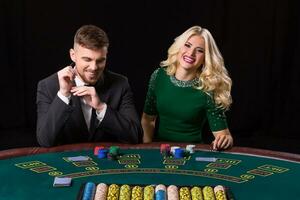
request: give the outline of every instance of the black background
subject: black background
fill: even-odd
[[[300,42],[299,35],[299,7],[295,1],[265,0],[239,1],[222,0],[172,1],[144,1],[140,0],[130,1],[104,1],[98,0],[60,1],[0,0],[0,48],[1,92],[0,149],[37,145],[35,135],[36,111],[36,87],[39,80],[55,72],[70,63],[69,50],[72,46],[74,33],[83,24],[94,24],[104,29],[110,38],[110,44],[107,67],[111,70],[127,76],[134,92],[136,104],[139,113],[141,115],[149,78],[152,72],[167,55],[167,49],[173,43],[174,38],[193,25],[199,25],[210,30],[214,37],[224,57],[226,66],[233,81],[232,95],[234,102],[228,114],[229,127],[235,138],[235,144],[239,146],[246,146],[300,153],[299,115],[300,107],[300,98],[299,91],[300,81],[299,74],[300,70],[299,63]],[[205,136],[206,142],[210,142],[211,135],[208,130]]]

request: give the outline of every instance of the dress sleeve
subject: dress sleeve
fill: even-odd
[[[159,68],[152,73],[149,83],[145,103],[143,112],[149,115],[157,115],[156,99],[155,88],[156,83],[157,79],[157,75],[159,71]]]
[[[209,125],[212,132],[217,131],[223,130],[227,128],[228,128],[227,121],[224,109],[218,107],[215,103],[211,96],[207,95],[207,108],[206,113],[208,120]]]

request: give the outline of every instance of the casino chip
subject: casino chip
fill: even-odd
[[[195,152],[194,149],[196,146],[196,145],[189,144],[191,145],[186,145],[186,151],[187,151],[191,154],[193,154]]]
[[[83,196],[82,200],[92,200],[94,199],[95,191],[96,188],[95,183],[91,182],[87,182],[89,183],[86,183],[83,194]]]

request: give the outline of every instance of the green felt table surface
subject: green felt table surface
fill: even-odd
[[[189,156],[182,159],[177,159],[170,157],[165,157],[161,154],[159,149],[129,149],[121,148],[120,152],[121,156],[119,160],[99,159],[94,155],[92,150],[80,150],[64,152],[45,153],[41,154],[11,158],[0,160],[0,199],[6,200],[31,199],[76,199],[78,193],[81,185],[89,181],[97,183],[142,185],[153,184],[159,184],[183,186],[189,186],[196,185],[203,186],[208,185],[213,186],[218,185],[222,185],[230,189],[235,199],[265,199],[300,199],[299,181],[300,175],[300,164],[299,162],[228,152],[214,152],[199,150]],[[73,177],[71,187],[53,187],[54,176],[63,177]],[[90,160],[84,163],[70,162],[65,158],[74,156],[88,156]],[[217,157],[217,162],[199,162],[195,161],[195,157]]]

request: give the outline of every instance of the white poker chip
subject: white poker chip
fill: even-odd
[[[195,145],[189,144],[191,145],[186,145],[186,150],[190,153],[194,153],[194,151],[195,153],[194,148],[197,146]]]
[[[180,149],[180,147],[178,146],[172,146],[170,150],[173,155],[175,155],[175,149]]]

